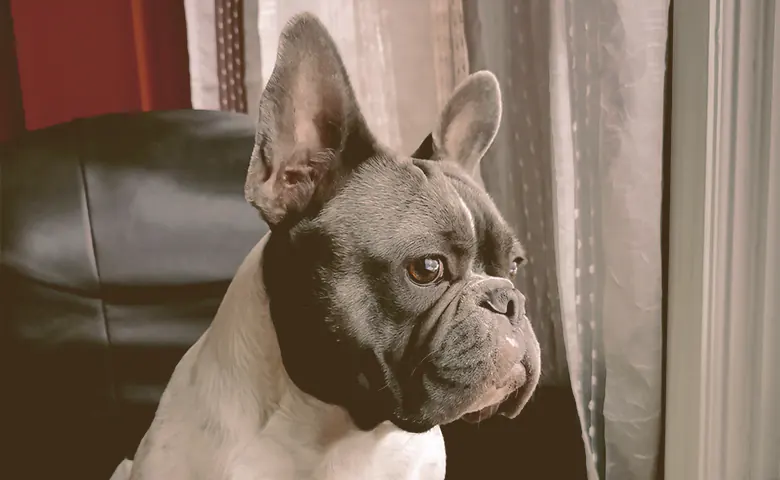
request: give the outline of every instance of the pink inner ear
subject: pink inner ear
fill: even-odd
[[[295,129],[293,133],[296,144],[310,148],[319,148],[322,144],[320,133],[314,120],[320,111],[307,111],[303,108],[295,107]],[[311,105],[307,105],[306,108],[311,108]]]

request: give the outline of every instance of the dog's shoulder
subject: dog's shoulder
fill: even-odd
[[[133,462],[130,480],[151,480],[162,479],[173,480],[189,478],[192,465],[192,458],[198,458],[198,453],[207,451],[203,442],[208,440],[199,427],[198,419],[203,417],[202,412],[197,411],[199,405],[194,397],[195,393],[190,380],[196,360],[206,334],[185,353],[176,367],[162,396],[152,423],[140,443]]]

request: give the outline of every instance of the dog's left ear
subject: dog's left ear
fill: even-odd
[[[303,13],[292,18],[282,31],[275,66],[261,97],[259,117],[255,141],[245,186],[246,200],[260,211],[263,218],[272,229],[280,224],[294,222],[302,216],[315,213],[332,194],[346,175],[358,164],[376,153],[376,142],[370,132],[360,111],[344,65],[334,42],[322,23],[313,14]]]
[[[494,140],[500,124],[501,116],[501,97],[499,84],[495,76],[490,71],[480,71],[470,75],[457,87],[440,114],[436,126],[412,155],[413,158],[442,160],[456,162],[470,174],[474,172],[483,156]]]

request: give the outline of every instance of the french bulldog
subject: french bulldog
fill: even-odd
[[[524,310],[524,299],[511,280],[524,259],[523,248],[473,174],[499,128],[501,112],[500,90],[495,76],[485,71],[472,74],[455,90],[431,132],[412,156],[395,154],[374,138],[363,118],[335,43],[317,18],[306,13],[294,17],[282,31],[274,70],[261,97],[256,135],[245,185],[245,197],[271,229],[241,264],[210,327],[180,360],[161,399],[156,415],[133,458],[119,466],[113,478],[139,480],[444,479],[445,447],[439,426],[460,419],[479,421],[495,414],[517,417],[536,387],[540,376],[540,347]]]

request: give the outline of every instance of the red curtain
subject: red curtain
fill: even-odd
[[[184,0],[11,0],[5,3],[12,26],[12,33],[0,36],[0,140],[18,134],[21,129],[33,130],[79,118],[108,113],[191,108]]]

